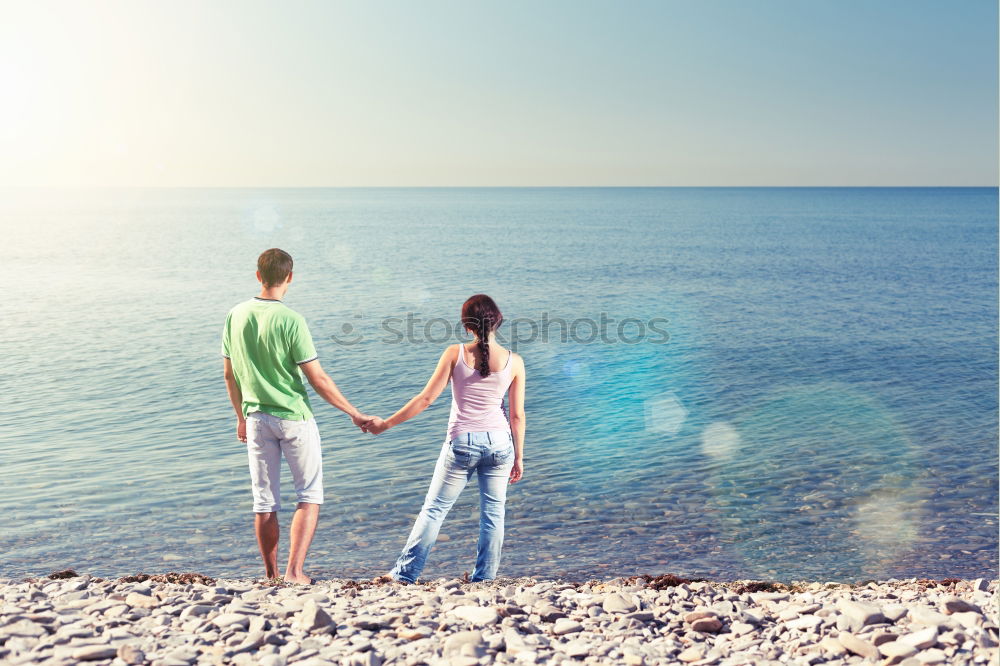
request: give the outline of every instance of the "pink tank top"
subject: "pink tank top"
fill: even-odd
[[[467,432],[498,431],[510,431],[509,423],[503,407],[503,398],[509,387],[512,380],[511,366],[513,353],[508,350],[508,360],[503,368],[484,377],[466,362],[464,346],[460,345],[451,378],[452,393],[453,397],[447,435],[449,441]]]

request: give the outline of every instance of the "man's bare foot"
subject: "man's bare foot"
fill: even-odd
[[[286,574],[284,577],[284,581],[287,583],[302,584],[313,584],[316,582],[315,579],[305,575],[291,576]]]

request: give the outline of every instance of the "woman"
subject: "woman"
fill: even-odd
[[[427,495],[404,548],[389,576],[396,581],[414,583],[419,576],[445,517],[469,479],[476,473],[480,492],[480,530],[473,581],[492,580],[496,575],[502,547],[507,482],[516,483],[523,475],[524,408],[525,369],[521,357],[496,342],[494,333],[504,319],[494,301],[484,293],[469,298],[462,306],[461,316],[464,327],[476,337],[472,343],[453,345],[444,350],[433,374],[422,391],[388,419],[374,419],[362,428],[377,435],[415,416],[432,404],[451,378],[453,398],[447,436],[441,451]],[[502,408],[503,395],[508,392],[510,417],[509,422]]]

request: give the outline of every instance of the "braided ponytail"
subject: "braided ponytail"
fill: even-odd
[[[478,340],[477,345],[480,352],[480,357],[477,368],[481,376],[486,377],[490,375],[489,362],[489,345],[490,319],[480,319],[479,326],[477,332]]]
[[[489,335],[499,327],[503,320],[502,314],[492,299],[484,294],[477,294],[469,298],[463,305],[461,313],[462,321],[466,328],[475,333],[480,357],[476,367],[482,377],[490,376],[489,361]]]

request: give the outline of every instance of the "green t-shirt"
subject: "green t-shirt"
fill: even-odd
[[[231,360],[236,379],[242,393],[242,407],[244,415],[259,410],[286,420],[305,420],[312,417],[311,406],[298,365],[318,358],[307,324],[303,317],[279,301],[256,297],[234,307],[227,316],[222,341],[222,355]]]

